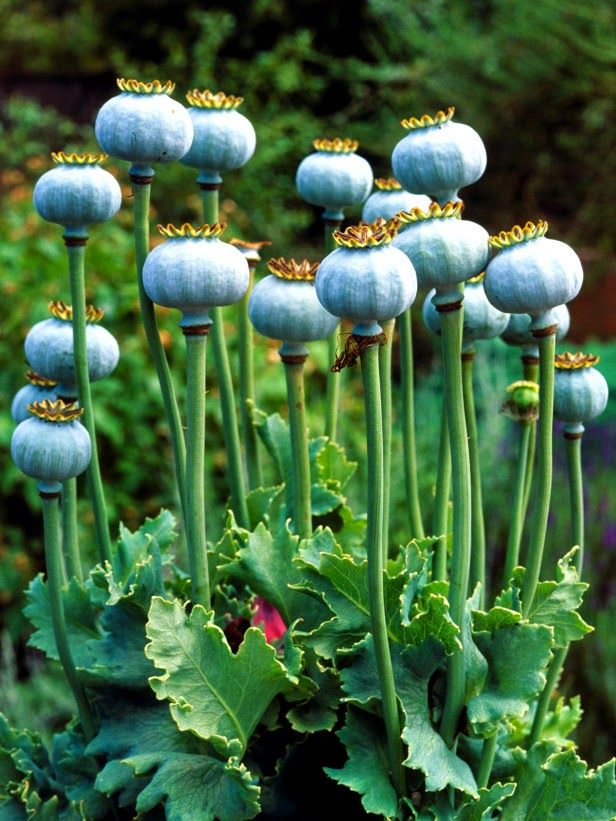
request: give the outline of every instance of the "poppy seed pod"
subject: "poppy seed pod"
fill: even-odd
[[[406,190],[429,195],[442,204],[449,201],[456,201],[460,189],[478,180],[484,172],[486,165],[486,151],[480,136],[470,126],[451,121],[455,110],[452,106],[446,112],[440,111],[434,116],[424,115],[418,119],[413,117],[400,121],[409,132],[395,147],[392,156],[392,166],[395,176]]]
[[[401,211],[410,211],[416,207],[426,210],[431,202],[430,198],[422,194],[414,194],[404,190],[398,181],[393,178],[386,179],[380,178],[373,180],[377,190],[369,196],[364,204],[362,212],[362,221],[373,223],[379,218],[387,220],[393,218]]]
[[[157,80],[147,83],[130,79],[118,78],[117,83],[121,93],[106,102],[99,111],[95,123],[96,138],[104,151],[117,158],[130,161],[133,165],[130,172],[139,176],[153,176],[152,163],[171,163],[183,157],[189,149],[193,138],[193,125],[187,110],[178,102],[170,98],[175,86],[172,82],[161,83]]]
[[[304,158],[297,169],[296,178],[296,186],[299,193],[306,201],[314,205],[322,206],[325,210],[323,217],[328,220],[340,221],[344,218],[343,208],[361,204],[368,196],[373,183],[373,175],[369,163],[363,158],[355,153],[358,147],[357,141],[337,138],[332,140],[320,139],[312,141],[316,152]]]
[[[506,327],[500,334],[501,339],[509,345],[525,347],[536,347],[536,339],[532,336],[531,326],[532,320],[528,314],[511,314]],[[558,306],[553,309],[552,314],[553,321],[558,323],[556,334],[556,342],[560,342],[566,335],[570,326],[570,314],[567,306],[563,304]]]
[[[38,323],[29,331],[25,341],[25,349],[26,359],[36,372],[44,373],[58,382],[56,394],[61,397],[76,397],[77,393],[74,360],[72,316],[72,307],[59,301],[50,303],[49,307],[53,317]],[[119,350],[117,342],[110,332],[97,324],[104,313],[89,305],[86,310],[86,342],[89,378],[91,382],[103,379],[114,370],[119,360]]]
[[[186,327],[212,324],[208,311],[214,307],[233,304],[242,298],[249,286],[249,270],[247,260],[237,248],[219,239],[226,226],[217,223],[196,228],[184,223],[179,229],[171,225],[157,227],[166,240],[152,250],[146,259],[143,271],[144,288],[150,299],[159,305],[180,310],[183,315],[180,325]]]
[[[28,384],[22,387],[16,394],[11,405],[11,414],[14,421],[18,424],[31,417],[28,409],[28,405],[48,399],[53,402],[57,398],[55,389],[57,385],[56,381],[48,379],[32,371],[26,373]]]
[[[308,353],[304,343],[329,337],[335,331],[340,319],[332,315],[322,306],[317,297],[314,284],[318,263],[311,264],[305,260],[301,262],[280,258],[270,260],[267,265],[272,274],[259,281],[252,291],[249,302],[249,316],[252,323],[259,333],[269,338],[281,340],[283,344],[280,350],[282,355],[304,355]]]
[[[608,385],[603,375],[593,367],[599,362],[599,356],[585,355],[579,352],[574,354],[566,352],[555,357],[554,410],[555,419],[565,422],[565,432],[580,433],[584,431],[583,422],[589,421],[602,413],[606,408],[609,395]]]
[[[44,399],[41,403],[32,403],[28,409],[33,416],[20,423],[14,432],[11,443],[11,455],[18,468],[28,476],[39,480],[39,490],[43,492],[55,493],[60,491],[62,482],[81,474],[89,464],[91,456],[91,444],[88,432],[77,418],[84,412],[74,403],[66,404],[60,400],[53,402]]]
[[[244,99],[220,92],[215,94],[206,89],[202,92],[196,89],[187,94],[187,99],[190,104],[188,111],[194,130],[194,137],[189,150],[180,160],[183,164],[199,169],[198,183],[222,183],[220,172],[236,169],[244,165],[254,154],[256,143],[256,134],[251,122],[236,110]]]
[[[106,158],[105,154],[82,154],[58,152],[51,155],[52,159],[56,166],[47,172],[39,179],[34,188],[33,201],[35,208],[42,218],[65,227],[67,236],[87,236],[87,227],[92,224],[104,222],[112,218],[120,208],[122,196],[119,184],[111,174],[100,167],[100,163]]]
[[[323,260],[318,268],[315,283],[318,299],[330,314],[354,320],[353,334],[361,336],[373,336],[381,332],[379,322],[399,316],[413,303],[417,290],[417,280],[413,266],[407,257],[390,243],[395,235],[396,225],[393,221],[388,223],[382,221],[371,225],[361,224],[333,234],[338,247]]]
[[[456,203],[449,202],[443,207],[433,202],[426,212],[416,208],[409,212],[401,212],[396,219],[409,226],[397,235],[393,242],[394,246],[405,253],[414,265],[420,288],[436,288],[438,302],[457,301],[460,297],[456,285],[483,272],[488,260],[488,234],[481,225],[460,219],[464,204],[460,201]]]
[[[485,295],[483,287],[483,276],[480,275],[466,283],[464,291],[463,340],[463,346],[471,346],[476,341],[484,339],[491,339],[499,335],[507,325],[510,316],[493,307]],[[437,292],[433,289],[427,295],[423,305],[422,312],[424,322],[430,331],[438,335],[441,333],[441,315],[434,305],[432,299]]]
[[[490,245],[497,249],[497,253],[487,266],[484,286],[487,297],[495,307],[507,312],[529,314],[532,319],[531,331],[547,328],[554,324],[553,309],[573,299],[581,288],[583,277],[581,262],[572,248],[562,242],[546,238],[548,223],[540,220],[537,224],[529,222],[522,229],[518,226],[490,238]]]

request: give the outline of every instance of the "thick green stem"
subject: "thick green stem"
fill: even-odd
[[[311,483],[307,427],[306,422],[303,370],[305,357],[293,356],[287,357],[281,354],[285,370],[289,416],[293,478],[292,486],[293,494],[293,518],[296,533],[302,538],[309,538],[312,534],[311,501]]]
[[[525,520],[532,486],[535,460],[537,424],[534,420],[531,424],[531,431],[529,440],[523,506],[522,515]],[[539,359],[531,355],[522,355],[524,379],[538,383],[539,381]]]
[[[468,351],[462,354],[462,365],[464,406],[468,437],[471,478],[471,557],[470,578],[471,590],[480,582],[481,588],[479,607],[483,608],[486,597],[486,582],[485,529],[481,482],[481,471],[479,455],[479,446],[473,385],[473,367],[474,351]]]
[[[206,609],[210,609],[210,591],[205,524],[204,476],[205,460],[205,393],[206,371],[206,343],[209,326],[198,326],[184,329],[187,353],[187,386],[186,439],[187,445],[186,468],[186,529],[193,602],[203,605]]]
[[[423,538],[425,534],[422,518],[419,496],[416,448],[414,394],[414,373],[412,323],[412,309],[408,308],[398,319],[400,342],[401,396],[402,441],[406,499],[408,515],[410,524],[412,538]]]
[[[84,411],[82,418],[91,440],[91,459],[87,469],[87,480],[94,516],[96,539],[99,557],[102,562],[111,561],[112,552],[104,490],[99,466],[95,424],[89,378],[86,339],[86,307],[84,262],[86,238],[65,237],[68,255],[73,316],[72,320],[75,375],[79,402]]]
[[[142,320],[148,346],[157,374],[172,446],[176,479],[181,506],[185,518],[186,512],[185,502],[186,496],[185,478],[186,474],[186,449],[182,424],[170,370],[164,348],[161,341],[153,304],[147,295],[143,286],[142,271],[149,249],[149,210],[151,182],[136,182],[137,178],[133,176],[134,238],[139,298]]]
[[[390,650],[388,641],[384,599],[384,579],[382,543],[383,499],[383,470],[382,417],[379,376],[378,345],[374,343],[360,353],[361,359],[366,421],[368,498],[367,503],[367,542],[368,578],[371,624],[381,691],[383,716],[386,730],[390,771],[393,783],[399,795],[403,796],[405,792],[405,783],[402,759],[401,731]]]
[[[492,735],[484,739],[480,761],[476,779],[478,789],[487,787],[489,780],[494,760],[497,747],[498,731],[495,731]]]
[[[451,453],[449,432],[447,420],[447,404],[443,396],[440,425],[440,432],[436,486],[432,524],[433,536],[444,536],[436,545],[436,551],[433,561],[433,579],[443,581],[447,580],[447,542],[449,515],[449,504],[451,485]]]
[[[254,409],[255,395],[254,372],[254,342],[253,329],[248,317],[248,305],[254,279],[254,263],[249,262],[250,280],[249,289],[237,306],[237,316],[239,351],[239,386],[240,408],[240,423],[245,450],[249,489],[254,489],[263,485],[262,472],[256,429],[254,425]]]
[[[77,482],[75,477],[64,480],[62,484],[62,533],[64,560],[68,577],[75,577],[81,582],[83,578],[78,538],[77,503]]]
[[[524,503],[530,440],[535,425],[534,421],[519,424],[519,435],[518,454],[514,486],[509,530],[503,579],[503,586],[507,586],[512,576],[513,570],[519,563],[519,555],[521,540],[525,519],[525,510]]]
[[[469,579],[471,552],[471,483],[470,462],[464,406],[461,360],[461,332],[462,314],[459,308],[461,302],[437,306],[441,311],[441,328],[445,394],[452,460],[452,490],[454,510],[452,556],[449,585],[450,615],[460,630],[460,641],[463,635],[462,628]],[[449,747],[453,745],[464,700],[465,685],[464,656],[461,647],[449,657],[447,669],[447,689],[441,729],[441,734]]]
[[[525,618],[531,610],[540,573],[550,505],[552,482],[552,436],[553,412],[555,333],[553,332],[538,338],[540,358],[539,426],[538,447],[537,484],[536,500],[531,529],[526,567],[522,590],[522,610]]]
[[[231,497],[231,507],[240,526],[244,528],[250,527],[246,497],[246,490],[243,467],[234,389],[225,336],[223,311],[221,307],[215,307],[210,310],[210,316],[212,320],[211,343],[220,397],[222,421]],[[202,184],[201,189],[204,222],[211,225],[218,221],[219,184]]]
[[[387,340],[386,344],[379,347],[379,369],[382,409],[383,449],[384,482],[383,495],[383,536],[382,541],[384,566],[386,564],[389,554],[389,520],[391,489],[391,460],[392,422],[392,379],[391,374],[393,340],[396,318],[381,323]]]
[[[86,739],[91,740],[96,732],[96,721],[84,688],[78,676],[68,642],[62,595],[62,584],[63,562],[60,529],[59,493],[41,493],[44,527],[44,536],[50,611],[55,641],[59,659],[76,702],[80,720]]]
[[[340,396],[341,372],[327,372],[326,402],[325,435],[335,442],[337,436],[337,427]],[[325,255],[329,254],[337,247],[332,235],[334,231],[340,228],[340,221],[326,220],[324,227],[324,243]],[[337,354],[339,326],[330,337],[328,341],[328,364],[330,365],[335,361]]]

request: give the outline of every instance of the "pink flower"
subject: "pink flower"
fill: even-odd
[[[286,626],[280,614],[277,609],[262,597],[255,598],[256,611],[252,619],[252,625],[257,626],[263,623],[266,640],[269,643],[276,641],[282,637],[286,631]]]

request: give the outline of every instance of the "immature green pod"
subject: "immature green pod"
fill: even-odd
[[[415,194],[403,189],[400,183],[394,178],[378,178],[373,181],[377,190],[370,195],[364,204],[362,211],[362,221],[373,223],[379,218],[387,220],[392,218],[402,211],[411,211],[415,206],[424,210],[428,208],[431,201],[429,197],[422,194]]]
[[[591,420],[600,415],[605,410],[609,396],[609,390],[605,378],[595,367],[599,361],[599,357],[589,354],[564,352],[555,356],[554,415],[556,419],[565,423],[565,431],[571,433],[582,433],[584,429],[583,423]]]
[[[56,390],[57,382],[40,375],[31,370],[26,373],[28,384],[22,387],[15,395],[11,405],[11,414],[14,421],[18,424],[26,419],[30,418],[30,413],[28,410],[28,405],[48,399],[53,402],[57,399]]]
[[[31,404],[28,409],[34,416],[20,423],[14,432],[11,443],[11,454],[16,466],[28,476],[39,480],[39,491],[46,493],[55,493],[61,491],[61,482],[79,475],[84,471],[89,463],[91,454],[91,446],[89,434],[77,418],[84,412],[74,403],[65,404],[61,399],[54,402],[45,399],[41,402]]]

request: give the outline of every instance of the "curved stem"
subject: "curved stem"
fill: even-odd
[[[91,740],[96,732],[96,721],[84,688],[78,676],[68,642],[62,594],[62,581],[63,565],[60,528],[59,493],[40,493],[43,513],[45,550],[50,608],[53,632],[60,662],[76,702],[80,720],[86,739]]]
[[[481,481],[481,473],[478,443],[478,436],[473,385],[473,366],[474,352],[469,351],[462,354],[462,367],[464,406],[468,437],[471,478],[471,546],[472,544],[470,575],[471,591],[479,581],[481,586],[479,607],[483,608],[486,597],[485,534]]]
[[[332,372],[328,370],[327,378],[326,395],[325,434],[333,441],[336,441],[338,416],[340,397],[341,372]],[[340,221],[325,220],[324,227],[324,243],[325,255],[329,254],[337,247],[332,235],[341,225]],[[328,339],[328,364],[330,365],[335,361],[337,354],[338,336],[340,325]]]
[[[563,648],[559,648],[555,650],[548,666],[546,676],[546,682],[539,698],[528,741],[528,746],[531,746],[540,739],[543,728],[554,689],[559,679],[568,650],[568,645]]]
[[[186,516],[186,488],[185,484],[186,466],[186,449],[182,424],[166,354],[161,341],[153,304],[144,290],[142,276],[143,266],[149,250],[149,210],[151,182],[139,183],[133,178],[134,238],[140,309],[148,347],[156,370],[172,445],[177,486],[184,517]]]
[[[519,436],[518,453],[510,522],[503,579],[503,586],[507,586],[512,576],[513,570],[519,563],[519,553],[521,540],[525,519],[525,509],[524,504],[530,440],[535,423],[533,422],[519,424]]]
[[[238,339],[239,343],[239,376],[240,422],[242,435],[245,449],[249,489],[254,489],[262,486],[263,482],[256,429],[254,425],[254,407],[255,395],[254,372],[254,342],[253,329],[248,317],[248,303],[254,280],[254,264],[249,262],[250,282],[248,290],[238,305],[237,310]]]
[[[391,489],[391,451],[392,429],[392,391],[391,376],[393,340],[396,318],[381,323],[387,340],[386,344],[379,347],[379,370],[382,410],[384,486],[383,490],[383,535],[382,540],[384,565],[386,565],[389,554],[389,520]]]
[[[432,525],[433,535],[445,537],[436,543],[436,551],[433,561],[433,580],[445,581],[447,577],[447,543],[449,512],[449,502],[451,486],[451,455],[450,440],[447,419],[447,404],[443,396],[441,413],[439,446],[435,496]]]
[[[535,458],[537,425],[536,421],[532,421],[531,427],[526,468],[525,488],[523,501],[522,516],[525,521],[532,486]],[[536,356],[522,355],[522,359],[524,379],[530,381],[539,382],[539,360]]]
[[[452,305],[437,306],[441,311],[441,330],[446,402],[452,461],[452,483],[454,514],[453,523],[453,542],[449,589],[450,612],[453,620],[460,629],[460,640],[463,641],[463,621],[470,569],[471,547],[471,494],[470,461],[464,407],[461,360],[461,337],[462,315],[459,307],[452,309]],[[464,658],[462,649],[458,649],[448,658],[447,675],[447,691],[440,733],[449,747],[453,744],[464,699],[465,684]]]
[[[231,507],[240,526],[244,528],[250,528],[246,498],[246,489],[243,470],[234,388],[225,337],[223,312],[221,307],[213,307],[209,312],[212,320],[211,339],[215,367],[220,396],[221,413],[230,487]],[[219,184],[212,184],[212,187],[201,186],[204,222],[212,224],[218,221]]]
[[[83,576],[79,549],[78,536],[77,507],[77,482],[75,477],[64,480],[62,484],[62,534],[64,559],[68,577],[76,577],[79,581],[83,581]]]
[[[400,342],[401,398],[402,440],[406,500],[412,538],[423,538],[425,534],[422,518],[417,477],[417,466],[415,424],[414,391],[414,372],[412,326],[412,309],[408,308],[398,319]]]
[[[386,731],[389,762],[392,780],[399,795],[404,796],[405,784],[402,757],[401,731],[390,650],[388,642],[384,598],[382,537],[383,505],[383,472],[382,417],[379,376],[378,345],[374,344],[361,351],[361,359],[366,421],[368,492],[367,509],[367,540],[368,578],[371,624],[381,691],[383,716]]]
[[[296,532],[301,538],[309,538],[312,534],[311,501],[311,481],[308,442],[308,434],[306,422],[303,369],[304,361],[299,362],[287,361],[283,355],[287,391],[292,458],[293,480],[293,516]]]
[[[75,374],[79,403],[84,410],[83,421],[91,440],[91,459],[86,472],[90,496],[93,509],[98,552],[101,562],[111,561],[112,553],[105,497],[98,457],[98,451],[88,368],[86,340],[86,308],[84,262],[86,238],[65,237],[68,255],[73,316],[72,321]]]
[[[497,729],[492,735],[484,739],[482,747],[482,751],[476,779],[478,789],[487,787],[489,780],[494,760],[497,747],[498,733]]]
[[[553,414],[555,333],[538,338],[540,357],[539,429],[538,444],[538,469],[536,501],[531,528],[526,570],[522,588],[522,609],[524,617],[527,618],[531,609],[540,573],[549,512],[552,483],[552,436]]]
[[[187,446],[186,469],[186,529],[193,602],[203,605],[206,609],[210,609],[210,592],[205,523],[204,473],[205,463],[205,417],[206,345],[208,326],[200,326],[200,332],[194,332],[185,336],[187,353],[187,419],[186,436]]]

